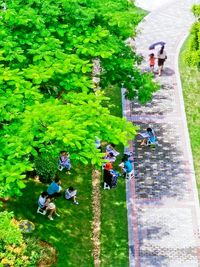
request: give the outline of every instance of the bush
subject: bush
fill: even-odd
[[[26,244],[24,242],[22,234],[16,222],[13,218],[13,213],[11,212],[3,211],[5,212],[0,212],[0,266],[10,266],[12,267],[29,266],[30,260],[29,262],[29,257],[25,255]]]
[[[190,66],[195,66],[199,68],[200,68],[200,5],[194,5],[192,9],[195,16],[197,20],[196,21],[192,26],[190,33],[190,36],[186,46],[187,48],[185,52],[183,54],[184,62]]]
[[[44,155],[43,155],[35,159],[34,163],[35,165],[35,169],[37,174],[40,178],[41,181],[45,183],[49,183],[52,178],[53,177],[54,177],[57,171],[58,163],[58,159],[48,154]]]
[[[39,262],[49,262],[53,263],[56,259],[56,250],[49,244],[42,242],[35,238],[31,238],[29,237],[23,236],[19,228],[18,223],[13,217],[13,212],[3,211],[5,212],[0,212],[0,266],[3,267],[22,267],[20,266],[26,267],[37,266]]]

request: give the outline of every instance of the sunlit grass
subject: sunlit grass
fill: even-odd
[[[101,267],[124,267],[128,266],[128,235],[127,214],[126,203],[125,182],[123,178],[119,176],[117,187],[113,189],[109,190],[102,190],[101,199]],[[121,117],[122,115],[121,92],[120,88],[110,88],[106,91],[106,95],[110,97],[110,110],[113,115]],[[124,147],[120,146],[116,149],[122,153],[118,156],[115,164],[115,168],[117,168],[122,156]]]
[[[184,44],[181,52],[179,62],[181,76],[184,98],[186,114],[190,137],[193,156],[195,171],[198,189],[199,195],[200,197],[200,70],[194,67],[190,67],[186,65],[186,64],[183,60],[183,53],[186,48]]]

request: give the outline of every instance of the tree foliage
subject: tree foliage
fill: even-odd
[[[100,165],[102,156],[95,148],[94,144],[95,136],[109,142],[127,144],[127,140],[132,138],[136,132],[136,128],[124,119],[113,117],[107,108],[102,105],[102,101],[110,101],[103,95],[103,89],[111,84],[121,86],[122,82],[127,89],[127,98],[137,97],[142,103],[149,100],[152,94],[157,88],[148,75],[142,75],[137,68],[138,57],[125,43],[125,39],[136,34],[136,26],[141,19],[143,15],[131,2],[124,0],[57,0],[7,0],[5,9],[1,9],[0,30],[1,37],[0,44],[0,106],[2,111],[0,115],[0,143],[1,147],[0,156],[0,195],[7,195],[19,194],[24,185],[23,180],[27,171],[31,171],[34,167],[33,160],[43,153],[50,153],[55,157],[62,149],[70,151],[72,161],[79,161],[84,164],[91,163],[95,165]],[[93,59],[99,59],[102,69],[100,76],[102,92],[94,93],[92,79]]]
[[[197,66],[199,69],[200,65],[200,5],[194,5],[192,9],[193,12],[196,18],[196,21],[192,26],[186,51],[184,54],[184,59],[188,64],[190,66]]]

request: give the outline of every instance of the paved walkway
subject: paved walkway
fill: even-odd
[[[127,183],[127,199],[129,230],[129,255],[131,267],[196,267],[200,266],[200,239],[199,235],[200,223],[200,212],[191,153],[183,102],[181,86],[178,71],[178,53],[193,21],[193,15],[190,13],[191,7],[195,0],[159,0],[164,4],[150,13],[139,26],[140,33],[135,41],[137,52],[148,58],[148,46],[157,41],[163,41],[167,42],[166,49],[168,56],[163,76],[155,78],[161,82],[162,86],[161,90],[155,94],[152,101],[143,106],[139,105],[136,101],[129,102],[124,100],[124,115],[144,130],[149,126],[154,128],[158,138],[158,146],[154,149],[139,146],[141,140],[138,136],[130,145],[134,152],[134,158],[135,178]],[[147,3],[146,0],[137,0],[138,4]],[[145,69],[148,63],[144,62],[141,68]],[[152,3],[154,0],[147,0]],[[148,9],[148,3],[145,8]]]

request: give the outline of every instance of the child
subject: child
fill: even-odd
[[[152,74],[154,71],[155,61],[155,57],[153,53],[152,52],[149,56],[149,63]]]

